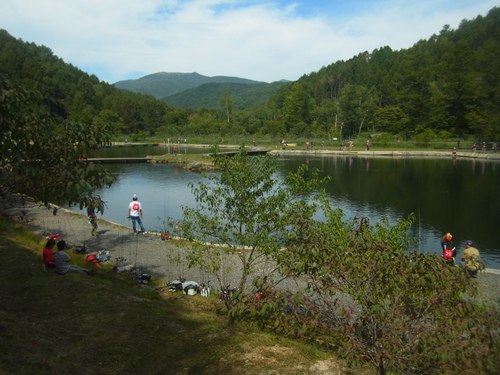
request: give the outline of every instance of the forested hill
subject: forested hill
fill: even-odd
[[[80,70],[53,54],[49,48],[15,39],[4,30],[0,30],[0,97],[15,84],[19,89],[39,92],[47,115],[59,121],[70,121],[82,124],[111,124],[117,137],[124,136],[128,139],[154,137],[158,133],[172,137],[196,135],[240,135],[274,137],[356,138],[377,137],[380,142],[384,139],[416,139],[418,143],[426,144],[426,140],[473,137],[477,141],[500,142],[500,8],[494,8],[486,15],[463,21],[456,30],[445,27],[427,40],[419,40],[411,48],[395,51],[388,46],[361,53],[346,61],[337,61],[292,83],[226,82],[208,83],[164,99],[169,105],[151,95],[120,89]],[[0,99],[0,122],[5,109]],[[193,72],[190,78],[195,81],[201,78]],[[20,107],[30,111],[28,103]]]
[[[225,83],[252,84],[259,84],[266,83],[237,77],[221,76],[208,77],[197,73],[173,73],[161,72],[145,76],[138,79],[119,81],[115,83],[115,87],[137,92],[150,94],[157,98],[164,98],[207,83],[217,83],[221,84]]]
[[[235,83],[231,82],[225,83],[207,83],[185,91],[163,98],[161,100],[173,107],[186,108],[221,108],[221,98],[228,94],[233,100],[233,108],[236,110],[244,110],[266,106],[265,105],[268,99],[278,91],[281,87],[288,82],[283,81],[278,82],[255,84]]]
[[[368,52],[363,52],[347,61],[338,61],[315,72],[302,77],[292,85],[281,91],[272,101],[281,109],[287,132],[316,134],[332,130],[349,137],[358,135],[362,132],[396,134],[402,137],[423,134],[429,139],[460,137],[473,134],[483,141],[500,140],[500,8],[494,8],[485,16],[479,16],[472,20],[463,20],[456,31],[445,26],[439,34],[435,34],[427,40],[421,40],[408,49],[396,51],[387,46]]]
[[[115,82],[115,87],[132,91],[149,94],[174,107],[199,109],[200,108],[221,108],[220,98],[225,94],[229,94],[233,100],[233,109],[238,110],[244,110],[264,106],[269,97],[276,93],[281,86],[285,84],[285,81],[268,83],[236,77],[224,76],[209,77],[195,73],[171,73],[161,72],[142,77],[138,79]]]
[[[50,48],[23,41],[12,36],[5,30],[0,30],[0,123],[7,108],[2,106],[2,97],[5,90],[11,90],[12,84],[21,92],[33,91],[39,94],[43,102],[42,109],[44,118],[52,118],[59,122],[67,121],[72,123],[105,123],[112,126],[116,135],[127,134],[134,134],[138,136],[154,134],[156,130],[168,122],[176,124],[182,122],[178,117],[184,118],[188,115],[185,111],[181,113],[149,95],[141,94],[118,89],[111,85],[101,81],[94,75],[90,75],[71,65],[66,63],[60,58],[54,55]],[[31,111],[30,104],[26,103],[22,108],[26,109],[27,114]]]

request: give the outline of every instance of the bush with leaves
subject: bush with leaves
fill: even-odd
[[[91,150],[95,150],[109,140],[110,129],[102,124],[88,124],[76,122],[61,123],[49,115],[45,109],[46,100],[39,93],[11,83],[8,79],[2,76],[0,82],[0,168],[2,172],[0,179],[1,193],[4,198],[13,193],[23,194],[33,198],[36,202],[80,204],[80,208],[91,202],[101,212],[104,208],[103,202],[96,202],[97,197],[92,197],[93,190],[109,185],[115,180],[107,170],[85,160],[86,154]]]
[[[464,373],[480,370],[487,373],[494,373],[500,363],[497,322],[500,314],[495,308],[475,304],[468,296],[474,295],[474,285],[461,267],[449,267],[436,255],[411,251],[413,240],[409,234],[415,217],[403,219],[394,224],[385,219],[373,225],[365,217],[346,220],[342,210],[332,208],[330,201],[319,188],[322,182],[315,171],[303,166],[295,173],[290,173],[283,184],[275,177],[276,165],[271,157],[248,157],[243,147],[232,157],[213,151],[214,164],[223,172],[209,176],[210,182],[191,186],[198,202],[198,207],[184,207],[184,220],[170,224],[183,228],[184,237],[194,242],[188,257],[190,265],[217,275],[221,289],[225,287],[224,274],[228,259],[239,259],[231,266],[240,268],[241,276],[236,293],[225,300],[231,320],[248,319],[257,321],[262,328],[296,337],[309,337],[336,349],[350,360],[368,362],[380,373],[445,373],[459,370]],[[268,275],[256,269],[260,260],[270,260],[278,266],[280,276],[297,280],[297,285],[306,284],[305,290],[278,290]],[[254,282],[255,293],[249,293],[246,283],[250,274],[262,274]],[[320,209],[325,220],[315,220]]]
[[[311,300],[315,300],[327,311],[333,312],[348,319],[349,323],[336,327],[329,324],[323,332],[323,337],[330,331],[332,346],[341,335],[347,339],[342,344],[342,349],[347,357],[354,360],[370,361],[380,374],[393,373],[431,373],[459,368],[463,371],[484,368],[492,369],[499,365],[498,334],[494,321],[500,317],[497,310],[478,305],[466,300],[465,295],[474,293],[474,285],[461,267],[449,267],[436,255],[410,251],[412,240],[408,234],[413,221],[413,215],[392,225],[386,219],[372,226],[366,218],[357,218],[347,221],[343,219],[343,212],[331,208],[329,200],[324,197],[322,207],[326,220],[318,221],[300,212],[293,217],[293,230],[289,232],[286,251],[280,252],[277,260],[281,271],[284,275],[307,280]],[[346,294],[352,298],[352,302],[345,298]]]

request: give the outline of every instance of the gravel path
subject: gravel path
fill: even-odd
[[[126,259],[126,265],[139,267],[143,273],[150,274],[153,278],[161,279],[166,282],[181,277],[201,283],[211,280],[215,287],[215,275],[209,275],[194,269],[190,269],[171,260],[175,257],[183,258],[186,251],[184,246],[178,245],[173,241],[163,241],[158,233],[141,234],[134,236],[131,227],[105,221],[98,214],[99,236],[93,237],[91,233],[91,225],[87,222],[87,217],[61,208],[57,209],[57,214],[53,215],[53,210],[29,201],[24,207],[19,203],[12,206],[1,208],[5,213],[23,222],[36,233],[59,233],[69,244],[78,246],[85,245],[92,252],[103,250],[108,251],[113,262],[118,257]],[[470,282],[478,282],[479,299],[500,304],[500,270],[488,269]],[[237,265],[239,260],[229,258],[225,266],[227,273],[223,280],[224,284],[237,285],[241,271]],[[264,263],[259,266],[265,272],[269,271],[273,265]],[[288,287],[292,285],[282,285]]]
[[[24,223],[32,230],[42,236],[46,233],[59,233],[62,239],[72,246],[86,246],[89,252],[108,251],[113,262],[118,258],[126,258],[125,265],[139,268],[142,273],[150,274],[153,278],[162,280],[166,282],[183,277],[201,284],[211,280],[212,286],[216,286],[216,277],[196,269],[189,269],[185,263],[179,265],[174,259],[180,258],[185,259],[187,244],[177,241],[161,240],[160,233],[152,233],[133,235],[132,228],[106,221],[98,214],[98,236],[91,236],[91,227],[86,216],[55,206],[50,208],[29,202],[23,207],[20,202],[11,206],[1,208],[6,214]],[[234,286],[238,284],[240,277],[239,259],[228,259],[223,266],[226,271],[223,280],[223,284]],[[272,264],[260,264],[261,269],[265,272],[270,271]],[[57,214],[52,213],[57,207]]]

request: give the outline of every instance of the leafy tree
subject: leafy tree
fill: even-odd
[[[374,117],[375,130],[382,131],[387,131],[391,132],[396,133],[401,130],[399,125],[401,121],[406,117],[404,113],[400,108],[391,106],[384,107],[380,107],[375,110]]]
[[[331,138],[332,134],[337,135],[336,122],[338,117],[339,111],[338,104],[338,100],[324,100],[319,107],[318,105],[313,115],[317,123],[317,134],[321,137],[327,138]]]
[[[109,126],[111,131],[113,135],[117,135],[122,134],[123,126],[123,121],[114,111],[108,110],[103,110],[94,118],[94,122],[100,127],[104,127]]]
[[[69,119],[73,121],[87,122],[91,122],[94,116],[94,109],[92,106],[88,105],[86,101],[82,92],[78,90],[75,95],[71,103],[71,107],[69,110],[70,116],[69,114]]]
[[[388,47],[377,49],[370,53],[364,52],[346,61],[339,61],[301,78],[290,86],[284,87],[275,98],[292,100],[299,84],[304,85],[319,107],[316,119],[322,126],[320,116],[326,112],[322,107],[330,105],[329,101],[340,101],[339,123],[343,123],[344,136],[348,137],[359,134],[369,124],[378,125],[373,116],[373,110],[386,107],[399,108],[405,115],[390,132],[394,134],[401,133],[412,135],[428,128],[437,131],[444,130],[459,136],[475,134],[487,139],[494,139],[498,133],[499,124],[498,101],[498,70],[495,65],[499,52],[498,44],[500,8],[493,8],[486,17],[478,17],[471,21],[463,21],[457,31],[445,26],[439,35],[434,35],[428,40],[421,40],[409,49],[393,51]],[[361,88],[369,88],[372,110],[363,110]],[[291,100],[291,108],[282,106],[285,124],[290,130],[289,116],[295,114],[290,110],[300,108]],[[301,118],[298,122],[303,121],[309,125],[311,121]]]
[[[435,132],[431,129],[425,129],[425,130],[418,134],[417,133],[416,139],[418,144],[422,146],[427,147],[436,137],[436,136]]]
[[[272,137],[277,137],[282,136],[286,133],[286,129],[283,123],[279,121],[273,120],[265,120],[262,127],[260,130],[260,134],[264,135],[268,135]]]
[[[201,110],[190,113],[187,118],[188,123],[187,130],[192,134],[200,135],[217,134],[220,128],[219,124],[217,123],[218,119],[218,115],[214,110],[206,109],[201,109]]]
[[[226,119],[227,119],[227,123],[230,123],[232,115],[233,106],[232,99],[228,92],[224,92],[224,93],[220,99],[220,102],[224,111]]]
[[[86,124],[78,122],[58,122],[47,113],[42,96],[38,93],[13,84],[4,77],[0,77],[0,166],[2,173],[0,178],[1,194],[5,197],[12,193],[24,194],[42,203],[57,203],[66,202],[70,204],[78,203],[82,206],[86,204],[95,189],[112,183],[113,178],[106,170],[84,160],[86,154],[89,150],[96,149],[108,140],[110,135],[109,128],[104,125]],[[97,209],[105,206],[97,204]]]
[[[290,127],[289,132],[289,134],[298,137],[309,137],[312,135],[311,130],[311,126],[307,126],[309,125],[302,121],[297,123],[296,123]]]
[[[298,82],[291,86],[289,94],[285,97],[282,110],[284,122],[289,131],[296,125],[300,123],[310,124],[312,114],[315,108],[315,104],[313,99],[309,94],[309,86],[302,82]]]
[[[372,92],[364,86],[347,85],[342,92],[340,100],[340,106],[342,115],[344,122],[343,134],[344,138],[348,138],[360,133],[362,129],[370,118],[375,108]]]
[[[276,177],[278,167],[274,158],[270,155],[249,157],[242,145],[236,155],[230,156],[218,153],[218,149],[214,145],[212,152],[214,166],[221,170],[220,174],[209,175],[209,182],[201,182],[198,186],[190,185],[198,203],[198,207],[183,207],[184,218],[179,222],[169,224],[183,228],[183,236],[194,243],[188,257],[191,266],[197,266],[209,273],[215,274],[221,288],[226,287],[226,269],[223,259],[230,259],[238,262],[241,269],[241,277],[236,289],[241,293],[247,286],[248,276],[255,270],[255,266],[266,259],[270,255],[279,252],[283,244],[282,234],[285,229],[293,201],[302,193],[313,191],[321,183],[316,172],[309,173],[305,165],[294,174],[294,179],[287,179],[287,184],[281,184]],[[228,309],[231,309],[233,300],[227,300]],[[310,175],[306,181],[305,175]]]
[[[341,349],[350,360],[357,361],[361,358],[370,362],[379,374],[398,373],[422,373],[447,372],[460,369],[496,369],[495,360],[500,354],[496,348],[499,335],[490,331],[499,315],[498,310],[476,305],[463,297],[464,292],[474,293],[474,287],[461,267],[448,267],[438,256],[411,251],[412,238],[408,234],[414,220],[413,215],[392,225],[386,220],[371,226],[367,218],[355,218],[350,221],[344,220],[342,210],[332,208],[328,199],[322,198],[321,207],[327,219],[323,222],[313,220],[314,211],[300,210],[291,216],[293,227],[288,233],[286,250],[278,253],[277,261],[282,274],[307,282],[308,293],[297,293],[284,299],[282,292],[273,293],[272,288],[266,288],[269,302],[258,305],[256,316],[266,316],[272,327],[279,330],[284,324],[289,333],[295,325],[295,331],[310,335]],[[283,314],[284,306],[289,314]],[[464,346],[464,340],[471,340]]]

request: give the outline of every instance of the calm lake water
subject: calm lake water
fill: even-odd
[[[373,222],[384,216],[396,220],[414,213],[417,219],[415,230],[418,240],[416,247],[423,251],[441,254],[440,239],[444,233],[451,232],[460,255],[466,240],[473,240],[488,268],[500,269],[500,238],[498,233],[500,220],[500,162],[481,160],[413,158],[364,158],[337,156],[286,156],[279,159],[280,172],[277,178],[283,179],[286,174],[304,163],[319,169],[322,174],[333,177],[326,190],[334,206],[343,209],[347,217],[366,216]],[[195,206],[194,198],[187,184],[204,180],[204,176],[170,165],[146,164],[110,164],[105,166],[119,178],[111,188],[97,192],[107,203],[107,209],[102,217],[107,220],[124,225],[130,225],[127,216],[128,205],[133,194],[137,194],[143,206],[145,226],[147,230],[162,231],[165,227],[163,220],[168,217],[181,218],[181,205]],[[128,147],[119,149],[113,148],[101,150],[99,156],[127,156],[141,156],[166,153],[163,147]],[[207,153],[207,149],[181,148],[180,153]]]

